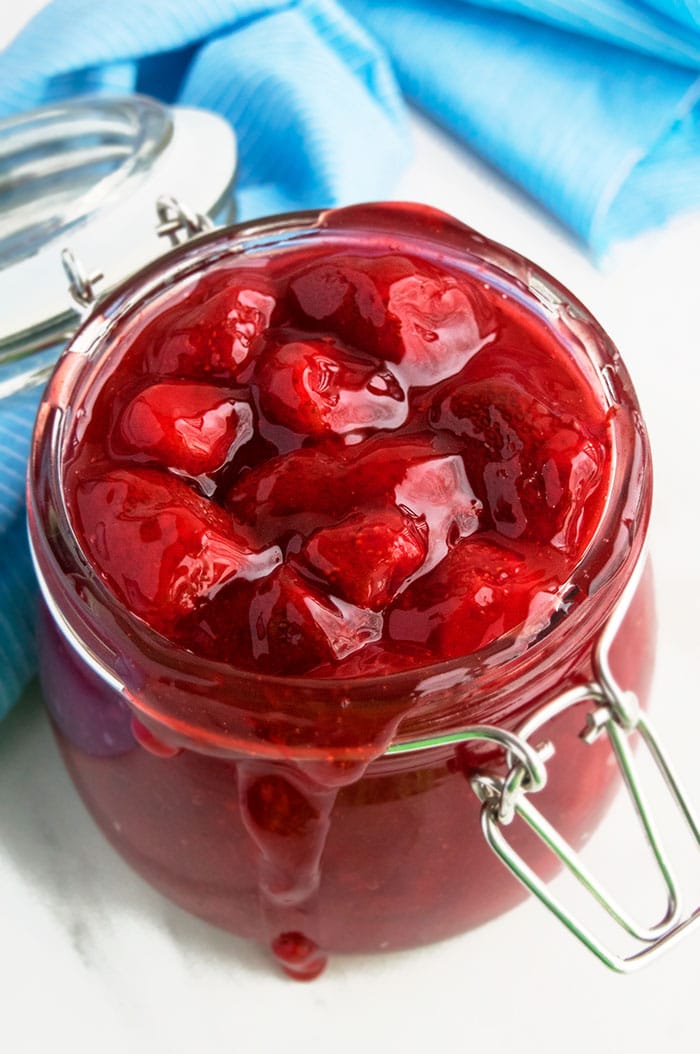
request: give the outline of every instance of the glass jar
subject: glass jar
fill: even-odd
[[[631,726],[639,718],[614,709],[619,700],[648,702],[655,638],[651,581],[643,553],[652,493],[648,442],[632,385],[614,346],[583,306],[538,267],[438,212],[397,205],[289,215],[205,234],[146,267],[101,300],[59,361],[39,410],[28,481],[30,539],[43,596],[39,638],[42,686],[60,749],[80,794],[111,843],[152,884],[184,908],[234,933],[266,942],[288,972],[304,979],[318,974],[328,952],[405,948],[445,938],[483,922],[516,903],[524,892],[482,837],[521,813],[523,795],[537,791],[537,805],[571,847],[582,845],[604,811],[616,783],[608,740],[594,734],[613,721]],[[66,438],[104,378],[112,353],[211,269],[242,260],[263,265],[307,243],[321,246],[339,232],[359,244],[410,245],[412,254],[439,258],[516,297],[576,362],[610,420],[612,467],[607,501],[591,542],[567,583],[566,602],[536,635],[509,635],[462,659],[372,678],[330,679],[266,676],[207,661],[164,640],[125,608],[91,570],[69,520],[62,484]],[[508,845],[546,879],[560,858],[525,824],[513,825]],[[585,738],[586,706],[595,710]]]

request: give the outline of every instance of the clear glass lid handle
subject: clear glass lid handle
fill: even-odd
[[[194,217],[229,221],[232,217],[232,189],[236,160],[235,136],[229,125],[215,113],[179,107],[170,108],[140,96],[98,97],[73,98],[0,122],[0,398],[45,378],[66,342],[78,327],[99,273],[100,293],[116,285],[169,249],[156,220],[156,203],[167,198],[188,203]],[[66,267],[70,280],[67,284],[62,268]]]

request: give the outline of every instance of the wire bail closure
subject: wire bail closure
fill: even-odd
[[[195,237],[199,234],[205,233],[213,229],[214,225],[208,217],[195,211],[186,203],[180,201],[172,195],[163,195],[156,201],[156,209],[159,223],[155,230],[159,237],[169,237],[172,246],[176,246]]]
[[[570,688],[541,707],[514,734],[493,726],[475,726],[428,740],[392,744],[387,751],[389,755],[478,740],[499,744],[505,751],[507,770],[505,777],[484,772],[471,776],[471,788],[482,803],[481,826],[486,843],[518,880],[548,908],[604,964],[618,973],[631,973],[660,955],[700,923],[700,905],[685,913],[669,861],[658,835],[656,824],[639,781],[638,770],[629,742],[631,734],[637,733],[659,771],[694,840],[696,848],[700,848],[700,824],[670,765],[649,719],[642,711],[634,693],[621,690],[612,673],[609,660],[611,646],[629,607],[644,568],[643,554],[620,600],[599,638],[593,657],[594,681]],[[556,750],[550,741],[533,746],[530,738],[546,723],[570,708],[585,703],[593,704],[579,737],[588,745],[606,733],[666,889],[666,910],[659,921],[649,926],[639,924],[612,898],[583,862],[580,856],[528,798],[543,788],[547,780],[546,763]],[[518,815],[613,920],[620,929],[642,946],[626,956],[615,953],[570,912],[508,841],[503,831]]]
[[[92,276],[88,274],[82,262],[70,248],[64,248],[61,253],[61,262],[67,279],[69,283],[69,293],[81,312],[91,308],[97,298],[95,287],[104,277],[103,272],[95,272]]]
[[[158,237],[168,237],[173,248],[213,229],[214,225],[208,216],[195,212],[186,202],[182,202],[172,195],[162,195],[155,202],[157,221],[155,231]],[[75,304],[83,315],[90,313],[98,298],[94,287],[106,277],[101,270],[90,275],[79,256],[68,246],[61,251],[61,261],[68,284],[68,291]]]

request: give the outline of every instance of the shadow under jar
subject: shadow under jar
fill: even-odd
[[[494,741],[465,742],[394,754],[388,749],[478,725],[515,731],[550,699],[596,678],[594,650],[623,593],[629,602],[609,653],[616,682],[647,704],[655,635],[650,575],[642,566],[651,495],[650,451],[634,392],[615,348],[584,307],[539,268],[442,214],[420,206],[376,205],[288,216],[215,231],[169,253],[103,299],[62,356],[40,407],[30,469],[29,531],[43,596],[39,636],[42,686],[58,742],[78,791],[110,842],[153,885],[186,909],[236,934],[265,942],[289,974],[306,980],[321,972],[328,952],[406,948],[452,936],[503,912],[525,894],[484,842],[472,775],[507,771],[504,750]],[[151,499],[128,496],[116,529],[106,509],[134,480],[186,491],[185,513],[210,503],[214,536],[224,516],[232,516],[249,549],[238,575],[223,571],[220,548],[203,570],[184,544],[166,615],[146,589],[143,566],[166,522],[133,512]],[[575,847],[595,828],[616,786],[608,741],[582,743],[583,709],[574,705],[545,723],[539,735],[557,746],[537,805]],[[225,389],[247,431],[211,472],[196,456],[185,463],[149,427],[164,405],[150,396],[193,384]],[[512,845],[546,876],[555,869],[549,854],[525,829],[513,827]],[[371,515],[403,517],[389,544],[366,526]],[[215,323],[208,305],[239,290]],[[268,469],[287,459],[287,480]]]

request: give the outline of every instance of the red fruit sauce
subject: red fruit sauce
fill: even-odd
[[[392,236],[371,236],[372,208],[362,210],[367,238],[340,230],[268,253],[261,266],[244,253],[212,267],[115,341],[74,420],[62,459],[66,507],[80,548],[96,576],[125,610],[187,654],[254,674],[312,681],[333,701],[328,681],[386,676],[468,656],[492,645],[520,652],[566,615],[572,604],[571,577],[589,547],[607,502],[612,468],[611,414],[581,361],[514,285],[495,284],[451,253],[427,252],[416,233],[458,227],[438,213],[396,208]],[[121,749],[107,759],[77,740],[46,689],[71,770],[88,804],[123,853],[157,885],[190,909],[242,934],[263,937],[290,975],[310,979],[322,970],[325,948],[393,947],[435,939],[486,918],[517,897],[474,846],[464,855],[462,824],[469,792],[458,750],[433,753],[429,760],[376,761],[416,696],[400,698],[381,716],[361,707],[348,721],[365,757],[344,761],[331,753],[294,759],[286,732],[282,760],[217,756],[161,743],[143,713],[131,724],[136,749]],[[46,665],[68,684],[74,661],[46,630]],[[472,866],[495,891],[485,910],[461,889],[473,885]],[[187,839],[189,860],[179,862],[172,842]],[[167,798],[167,807],[144,806],[148,794]],[[604,758],[584,778],[600,783]],[[297,742],[305,752],[304,722],[301,716]]]
[[[388,650],[387,669],[392,668],[393,645],[411,644],[403,665],[424,665],[478,650],[525,622],[531,631],[543,628],[562,602],[561,589],[589,543],[606,496],[609,459],[606,416],[574,362],[563,355],[554,335],[517,302],[458,270],[419,259],[407,249],[370,255],[350,249],[340,238],[335,246],[309,247],[276,264],[266,280],[265,309],[250,309],[245,337],[229,334],[232,305],[254,304],[261,295],[244,269],[215,270],[121,351],[71,453],[66,475],[67,503],[82,547],[96,573],[133,613],[192,652],[239,667],[283,675],[338,671],[371,644]]]

